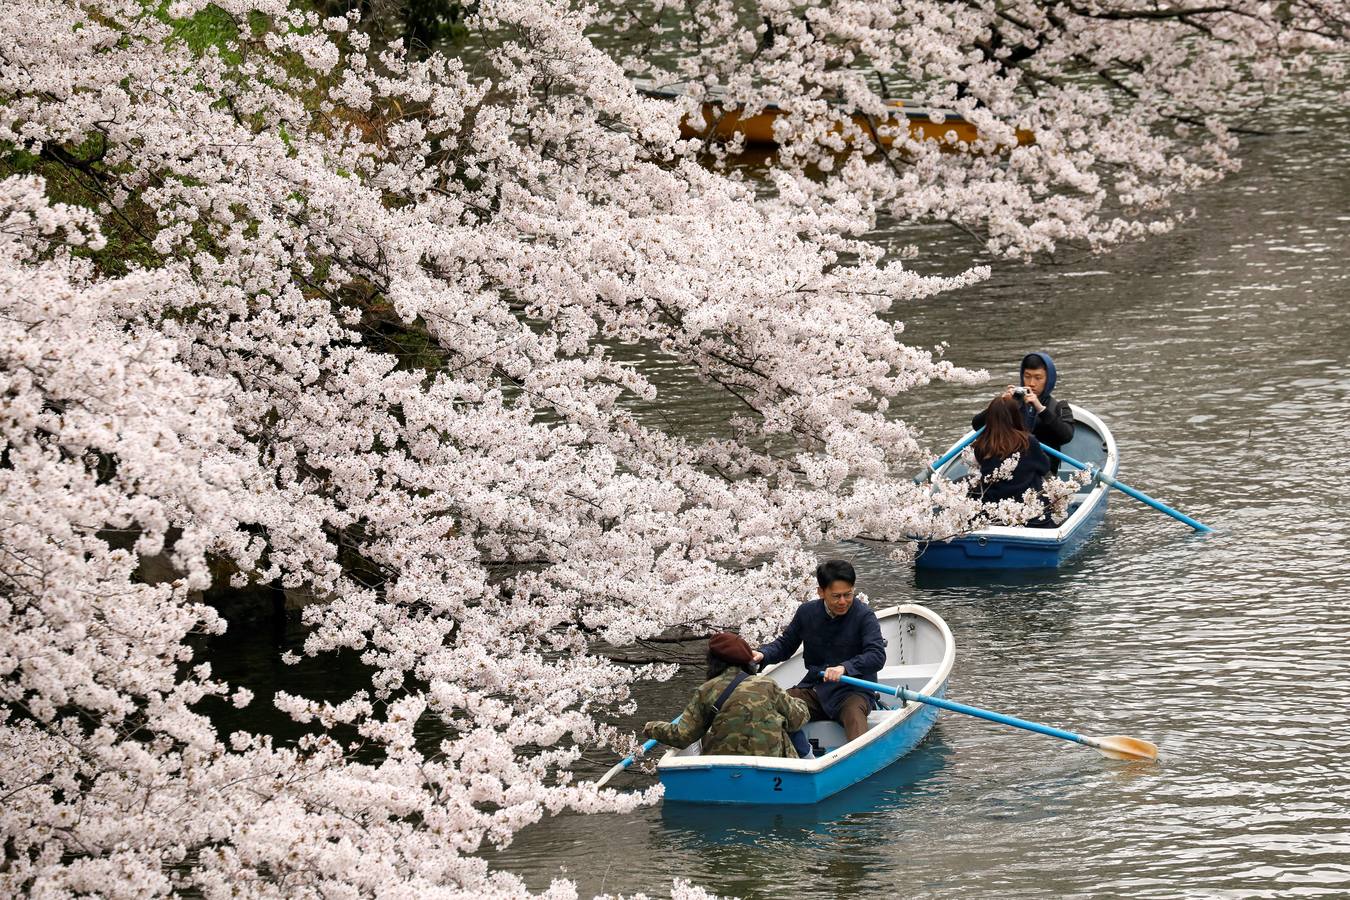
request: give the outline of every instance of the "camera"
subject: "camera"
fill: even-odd
[[[1012,392],[1012,396],[1019,401],[1024,400],[1030,392],[1028,388],[1024,387],[1015,387]]]

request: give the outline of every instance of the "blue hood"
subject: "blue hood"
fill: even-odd
[[[1038,395],[1044,403],[1044,398],[1052,393],[1056,383],[1057,374],[1055,365],[1049,354],[1042,351],[1029,354],[1027,356],[1035,356],[1040,358],[1044,363],[1047,373],[1046,387]],[[1025,369],[1023,365],[1019,372],[1019,382],[1024,384],[1023,377]]]

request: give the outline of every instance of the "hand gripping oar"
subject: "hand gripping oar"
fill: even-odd
[[[983,427],[973,431],[966,436],[956,445],[945,454],[929,465],[921,475],[916,476],[914,480],[916,484],[921,484],[931,479],[931,477],[969,445],[984,431]]]
[[[1052,456],[1078,469],[1088,471],[1093,474],[1094,478],[1188,525],[1199,532],[1206,533],[1213,532],[1211,528],[1160,502],[1143,493],[1123,484],[1102,472],[1093,468],[1087,464],[1066,455],[1042,443],[1041,448]]]
[[[916,693],[907,689],[894,687],[841,675],[840,682],[893,695],[907,701],[915,701],[926,704],[1077,743],[1093,748],[1105,757],[1122,760],[1156,760],[1159,750],[1153,743],[1140,739],[1120,735],[1098,738],[1078,734],[935,697]]]
[[[603,775],[594,785],[598,788],[603,787],[609,780],[632,764],[638,756],[644,755],[652,750],[660,742],[655,739],[650,739],[643,744],[637,753],[626,757]],[[671,723],[675,724],[681,720],[678,715]]]

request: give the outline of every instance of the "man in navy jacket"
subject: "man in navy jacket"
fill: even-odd
[[[805,701],[814,720],[833,720],[842,724],[849,742],[867,731],[866,716],[872,705],[872,692],[839,683],[842,674],[874,682],[886,659],[885,642],[875,613],[863,602],[854,598],[856,574],[852,565],[842,560],[829,560],[819,565],[816,572],[819,599],[801,604],[781,636],[754,653],[756,663],[774,663],[790,658],[804,642],[803,660],[807,668],[807,678],[786,693]]]

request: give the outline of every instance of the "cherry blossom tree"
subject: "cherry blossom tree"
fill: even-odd
[[[1350,20],[1345,4],[1328,0],[1270,3],[1263,0],[971,0],[746,1],[689,0],[643,4],[612,0],[606,19],[626,35],[627,63],[634,72],[683,89],[680,106],[693,126],[708,138],[722,113],[756,114],[772,103],[783,111],[774,124],[779,151],[772,163],[819,205],[845,200],[900,221],[948,223],[978,238],[989,252],[1015,257],[1074,248],[1098,249],[1123,240],[1166,231],[1187,211],[1179,201],[1189,191],[1237,169],[1237,141],[1243,131],[1278,131],[1294,125],[1282,105],[1286,93],[1304,79],[1344,80],[1344,59],[1322,51],[1346,49]],[[908,96],[907,105],[953,112],[978,127],[978,140],[913,135],[889,98]],[[698,155],[726,154],[709,140],[692,146]],[[707,116],[701,104],[711,99],[719,105]]]
[[[707,170],[683,153],[673,109],[635,94],[623,71],[586,37],[587,15],[538,0],[480,3],[473,26],[494,38],[481,64],[374,51],[349,18],[325,18],[270,0],[176,3],[157,11],[136,0],[33,0],[0,16],[0,135],[9,174],[0,181],[0,339],[3,452],[0,462],[0,886],[5,893],[151,896],[189,888],[210,896],[399,892],[415,896],[522,895],[524,886],[471,854],[553,811],[626,810],[658,793],[599,791],[569,773],[583,748],[632,742],[603,724],[639,679],[668,677],[670,666],[621,666],[595,651],[683,626],[770,629],[801,595],[814,543],[866,531],[894,538],[958,530],[976,511],[962,490],[911,484],[920,444],[887,410],[895,395],[930,381],[979,378],[899,339],[894,306],[983,278],[983,271],[920,278],[853,237],[857,209],[763,204],[750,187]],[[308,655],[355,651],[373,674],[368,688],[338,704],[284,693],[257,700],[195,658],[197,638],[229,627],[200,593],[219,583],[276,585],[310,591]],[[611,348],[638,343],[678,359],[742,410],[724,434],[702,442],[675,437],[633,412],[656,389]],[[207,714],[218,703],[271,703],[310,729],[298,743],[244,731],[220,735]]]
[[[958,484],[914,485],[920,439],[889,407],[896,396],[935,380],[972,383],[982,377],[901,340],[898,306],[982,279],[983,269],[922,278],[860,238],[883,203],[900,204],[907,170],[921,182],[908,201],[955,212],[1025,189],[1036,203],[1009,199],[1001,246],[1037,248],[1021,231],[1104,239],[1122,235],[1060,189],[1097,171],[1068,136],[1075,103],[1062,98],[1041,108],[982,94],[992,133],[1026,111],[1035,147],[966,156],[848,157],[819,186],[803,177],[834,160],[789,139],[784,163],[759,187],[700,164],[703,145],[678,138],[679,109],[637,94],[620,62],[593,41],[594,11],[541,0],[480,0],[468,23],[485,48],[470,60],[373,48],[352,17],[325,17],[278,0],[185,0],[159,7],[136,0],[29,0],[0,16],[0,430],[0,892],[149,896],[190,889],[211,897],[397,893],[410,896],[524,895],[524,884],[473,855],[550,812],[621,810],[654,800],[660,791],[601,792],[570,774],[583,748],[632,745],[606,724],[638,680],[668,677],[669,665],[622,666],[597,651],[685,627],[769,632],[802,596],[818,542],[868,534],[890,539],[959,533],[982,514]],[[368,688],[338,703],[283,693],[257,699],[195,658],[200,638],[230,626],[200,593],[212,585],[252,583],[309,592],[307,655],[356,652],[372,674]],[[633,344],[673,357],[740,413],[706,441],[679,437],[641,410],[661,401],[652,382],[615,350]],[[1156,179],[1134,149],[1118,153],[1150,202],[1227,165],[1226,136],[1191,156],[1159,137]],[[208,713],[218,704],[271,703],[309,730],[294,743],[247,731],[219,734]],[[780,49],[844,27],[781,10],[771,28]],[[799,48],[780,63],[830,79],[848,72]],[[703,75],[746,71],[742,58],[694,54]],[[736,35],[737,17],[702,10],[694,18]],[[937,29],[922,44],[934,67],[950,34]],[[879,7],[839,9],[864,33]],[[1082,132],[1104,121],[1084,86]],[[978,94],[1013,76],[996,72],[967,82]],[[971,173],[959,198],[957,160]]]

